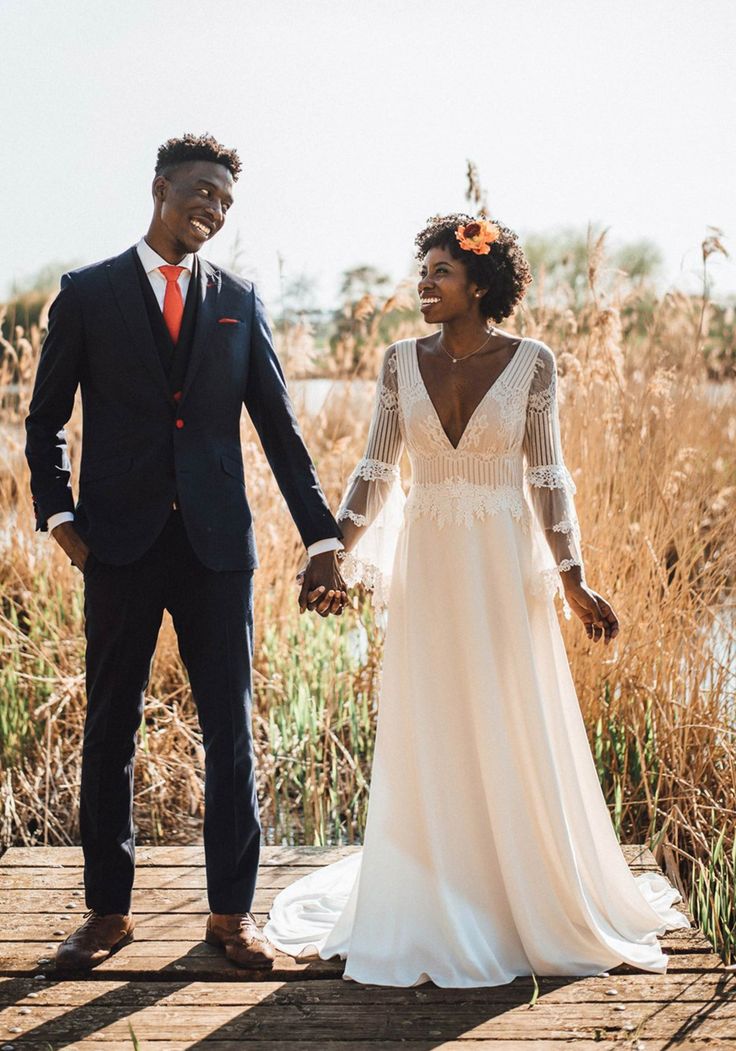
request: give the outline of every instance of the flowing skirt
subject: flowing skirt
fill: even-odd
[[[408,521],[400,534],[391,585],[374,763],[363,851],[298,880],[277,895],[265,933],[280,950],[295,956],[344,957],[345,977],[364,983],[407,987],[429,980],[443,987],[493,986],[523,975],[593,976],[621,963],[664,974],[667,962],[656,936],[691,924],[673,905],[681,898],[660,873],[633,875],[622,854],[599,783],[573,683],[553,599],[534,586],[536,571],[533,534],[505,511],[465,526],[440,528],[428,517]]]

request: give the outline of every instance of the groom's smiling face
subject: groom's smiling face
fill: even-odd
[[[233,178],[228,168],[215,162],[198,160],[179,165],[164,175],[157,176],[153,185],[155,207],[153,223],[156,240],[163,242],[168,250],[164,257],[175,256],[181,258],[188,253],[196,252],[222,228],[227,212],[233,202]]]

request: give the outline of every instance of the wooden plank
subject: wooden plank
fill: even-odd
[[[50,955],[69,933],[74,930],[77,920],[60,924],[56,922],[46,922],[42,925],[32,917],[10,917],[3,924],[0,945],[0,961],[7,961],[15,957],[19,959],[23,951],[22,946],[35,947],[36,956]],[[136,917],[135,944],[147,945],[150,952],[157,953],[162,944],[179,945],[185,952],[188,945],[198,942],[204,937],[207,914],[159,914]],[[712,954],[712,947],[695,928],[687,930],[674,931],[659,939],[664,952],[670,954]],[[262,927],[267,919],[266,914],[256,914],[257,921]],[[8,966],[0,962],[0,967]]]
[[[0,914],[62,914],[75,913],[80,916],[86,909],[81,889],[27,889],[19,890],[2,888],[0,892]],[[144,888],[134,887],[132,905],[134,912],[157,912],[200,913],[208,911],[206,891],[196,889],[182,889],[177,887],[155,888]],[[268,912],[278,891],[274,888],[259,888],[256,891],[252,908],[256,912]],[[679,911],[686,910],[683,904]],[[0,923],[1,930],[4,919]]]
[[[623,1048],[632,1048],[632,1043],[622,1041],[578,1039],[567,1036],[562,1039],[485,1039],[438,1041],[433,1038],[426,1040],[381,1040],[362,1039],[345,1041],[331,1038],[326,1045],[320,1037],[313,1041],[298,1039],[285,1042],[262,1033],[254,1043],[249,1040],[224,1040],[217,1036],[196,1041],[196,1048],[210,1048],[214,1051],[241,1051],[245,1048],[256,1048],[260,1051],[433,1051],[441,1047],[443,1051],[469,1051],[474,1048],[490,1051],[563,1051],[571,1047],[578,1051],[619,1051]],[[132,1051],[132,1040],[106,1039],[102,1042],[98,1034],[62,1043],[65,1051]],[[712,1037],[705,1040],[678,1040],[674,1045],[670,1039],[649,1039],[641,1046],[649,1051],[714,1051]],[[140,1051],[193,1051],[195,1045],[189,1040],[174,1040],[156,1035],[147,1037]],[[50,1051],[50,1043],[46,1040],[38,1042],[24,1038],[22,1045],[16,1045],[19,1051]],[[717,1049],[736,1048],[736,1038],[727,1035],[719,1038]]]
[[[702,952],[695,953],[671,953],[668,957],[668,973],[715,971],[723,969],[723,963],[718,954]],[[620,974],[642,973],[626,964],[611,968],[609,972],[612,976]]]
[[[400,1039],[396,1041],[353,1040],[345,1041],[331,1039],[327,1047],[321,1042],[297,1040],[286,1043],[276,1040],[272,1042],[261,1035],[257,1042],[222,1040],[220,1038],[197,1040],[196,1049],[210,1048],[214,1051],[241,1051],[245,1048],[257,1048],[262,1051],[328,1051],[380,1051],[432,1051],[440,1046],[444,1051],[467,1051],[471,1048],[487,1048],[494,1051],[561,1051],[568,1047],[574,1047],[576,1051],[617,1051],[614,1043],[583,1040],[541,1041],[493,1040],[493,1044],[485,1041],[444,1041],[439,1045],[434,1041],[408,1041]],[[63,1051],[101,1051],[133,1051],[131,1037],[126,1040],[112,1039],[101,1044],[97,1033],[91,1036],[63,1042]],[[177,1041],[158,1037],[147,1037],[140,1051],[193,1051],[194,1046],[190,1040]],[[26,1051],[50,1051],[51,1045],[48,1040],[36,1041],[24,1038],[22,1044],[7,1044],[8,1048]],[[647,1042],[647,1051],[672,1051],[672,1044],[666,1041]],[[703,1043],[677,1043],[677,1051],[690,1048],[706,1051],[709,1046]],[[731,1048],[736,1045],[728,1043],[722,1046]]]
[[[75,913],[79,918],[87,910],[80,890],[42,890],[0,890],[0,914],[25,914],[49,913],[66,914]],[[162,912],[201,913],[209,911],[205,891],[172,889],[137,889],[133,891],[133,912]],[[276,891],[258,889],[254,898],[253,911],[264,913],[271,907]],[[4,917],[0,922],[0,931],[4,923]]]
[[[0,1032],[15,1027],[32,1039],[70,1040],[95,1033],[100,1041],[127,1038],[129,1021],[140,1039],[155,1037],[196,1040],[219,1038],[242,1041],[266,1036],[267,1041],[305,1039],[329,1041],[337,1035],[342,1039],[414,1039],[470,1040],[519,1037],[565,1039],[625,1038],[633,1031],[643,1040],[671,1036],[686,1029],[688,1037],[712,1040],[736,1031],[736,1003],[723,1001],[713,1004],[627,1004],[622,1012],[612,1003],[579,1003],[572,1012],[569,1005],[538,1001],[534,1006],[462,1001],[413,1007],[411,1011],[388,1004],[353,1004],[348,1012],[341,1004],[265,1002],[253,1006],[198,1004],[172,1008],[162,1005],[114,1009],[111,1005],[94,1003],[70,1010],[65,1007],[34,1006],[28,1016],[11,1007],[0,1012]]]
[[[83,870],[72,866],[58,868],[15,866],[3,871],[0,867],[0,886],[7,891],[19,891],[49,889],[54,890],[83,889]],[[145,867],[136,871],[135,884],[137,889],[163,889],[206,890],[206,872],[204,866],[168,866],[164,867]],[[309,865],[270,866],[259,868],[257,883],[261,890],[282,889],[304,876],[318,870],[323,866]],[[680,911],[686,911],[683,904]]]
[[[486,1043],[496,1051],[560,1051],[571,1043],[580,1051],[619,1047],[636,1033],[645,1041],[646,1051],[735,1046],[733,974],[718,988],[716,975],[699,976],[688,984],[669,975],[618,977],[616,998],[607,997],[602,987],[611,988],[611,979],[595,978],[569,982],[559,979],[541,979],[540,998],[531,1010],[528,1005],[532,987],[526,979],[491,989],[443,990],[427,985],[407,990],[381,989],[340,981],[280,983],[146,983],[74,982],[38,983],[13,979],[0,984],[0,1000],[13,996],[13,1006],[0,1016],[0,1033],[5,1026],[22,1030],[6,1037],[33,1051],[48,1051],[49,1044],[109,1051],[130,1051],[129,1022],[145,1048],[161,1051],[191,1051],[194,1040],[217,1051],[239,1051],[244,1045],[293,1051],[364,1049],[368,1051],[427,1051],[440,1046],[461,1051]],[[657,983],[665,998],[640,995]],[[594,989],[595,1003],[587,1003],[581,992]],[[622,999],[626,987],[633,1002]]]
[[[167,957],[174,962],[183,956],[189,959],[200,957],[216,959],[222,955],[221,950],[204,942],[200,937],[196,940],[154,941],[133,940],[116,954],[122,961],[122,953],[127,962],[152,956]],[[47,958],[48,954],[43,952],[45,943],[37,942],[10,942],[2,941],[0,945],[0,969],[7,970],[7,960],[16,960],[20,963],[26,962],[35,963],[39,956]]]
[[[301,846],[297,847],[265,846],[261,848],[260,866],[277,865],[324,865],[329,864],[362,849],[358,846],[322,847]],[[10,847],[0,859],[0,868],[4,866],[73,867],[80,868],[83,864],[82,847]],[[160,867],[204,865],[204,850],[203,845],[173,846],[140,846],[136,848],[136,867]],[[628,849],[638,851],[643,848],[633,847]]]
[[[83,869],[69,866],[60,868],[15,866],[1,873],[0,880],[3,890],[20,892],[45,889],[62,890],[83,889]],[[142,868],[136,872],[135,885],[137,889],[161,889],[206,890],[206,872],[203,866],[155,867]],[[279,866],[271,865],[259,869],[257,882],[261,890],[280,889],[289,885],[301,877],[318,870],[322,867],[313,865]]]
[[[94,969],[94,976],[142,978],[169,975],[176,977],[207,977],[246,980],[249,972],[238,969],[214,948],[200,942],[138,942],[134,941]],[[6,943],[0,943],[0,974],[17,975],[42,973],[54,977],[53,949],[41,948],[41,943]],[[259,976],[288,979],[300,974],[310,977],[334,976],[342,972],[342,963],[337,959],[326,961],[316,958],[297,960],[279,953],[273,972],[259,972]],[[723,965],[715,954],[699,953],[671,953],[668,959],[668,973],[710,971]],[[641,972],[626,963],[609,970],[611,975]]]
[[[360,846],[320,847],[304,846],[293,847],[274,846],[265,846],[261,848],[260,865],[326,865],[361,849]],[[82,868],[83,859],[81,847],[40,847],[10,847],[0,859],[0,866],[71,867]],[[204,850],[202,845],[173,846],[139,846],[136,850],[136,867],[162,867],[204,865]],[[629,865],[640,869],[661,871],[649,848],[642,844],[622,845],[622,851]]]
[[[166,976],[177,978],[197,977],[239,981],[254,977],[281,980],[302,976],[313,978],[334,977],[342,974],[343,962],[336,958],[326,961],[316,958],[296,960],[292,957],[278,953],[273,968],[261,971],[239,969],[225,957],[223,952],[202,942],[190,943],[140,943],[134,941],[95,968],[92,975],[130,978]],[[40,948],[40,943],[0,943],[0,975],[30,975],[41,974],[56,979],[53,949]],[[12,944],[12,951],[6,952],[8,944]]]
[[[66,914],[10,915],[3,916],[0,935],[3,942],[26,941],[44,943],[57,943],[73,931],[82,918],[82,914]],[[161,940],[174,941],[178,939],[194,940],[203,936],[208,913],[204,910],[200,913],[170,913],[136,914],[135,939],[151,941]],[[267,920],[267,913],[253,913],[261,926]]]
[[[168,957],[171,961],[176,961],[185,956],[187,960],[197,957],[213,958],[220,955],[220,950],[207,944],[199,937],[193,940],[175,940],[171,941],[135,939],[121,950],[126,962],[151,957]],[[12,968],[14,960],[20,965],[29,966],[38,962],[39,958],[47,959],[52,950],[47,951],[46,946],[53,943],[31,942],[13,942],[1,941],[0,946],[0,970],[6,971]],[[668,959],[673,960],[676,955],[688,955],[685,953],[673,954]],[[708,954],[699,952],[691,955],[703,956]]]
[[[660,867],[655,858],[650,848],[643,844],[623,844],[621,848],[628,865],[631,867],[635,865],[641,866],[659,871]]]
[[[217,1034],[199,1039],[194,1044],[189,1040],[174,1040],[160,1035],[146,1036],[145,1042],[138,1040],[142,1051],[192,1051],[206,1048],[215,1051],[241,1051],[245,1048],[256,1048],[260,1051],[432,1051],[440,1047],[445,1051],[468,1051],[473,1048],[495,1051],[561,1051],[572,1046],[577,1051],[619,1051],[623,1047],[630,1048],[632,1044],[603,1040],[574,1039],[568,1036],[563,1039],[484,1039],[440,1041],[436,1039],[414,1041],[400,1038],[395,1040],[353,1039],[346,1041],[331,1038],[327,1044],[319,1037],[315,1040],[303,1039],[283,1041],[260,1032],[255,1041],[248,1038],[236,1040],[223,1039]],[[108,1039],[105,1033],[94,1033],[87,1037],[81,1036],[55,1045],[67,1051],[132,1051],[133,1044],[130,1035],[125,1041],[117,1038]],[[0,1045],[21,1051],[53,1051],[50,1039],[33,1040],[32,1033],[22,1039],[22,1043]],[[676,1051],[708,1051],[712,1046],[711,1042],[677,1041]],[[673,1051],[673,1043],[668,1040],[647,1040],[646,1051]],[[734,1048],[736,1044],[723,1037],[719,1043],[718,1048]]]
[[[701,953],[712,954],[713,948],[697,927],[689,930],[677,930],[669,932],[658,939],[663,951],[668,954],[695,953]]]
[[[719,1035],[717,1045],[710,1036],[700,1039],[647,1038],[645,1043],[630,1043],[635,1034],[629,1030],[621,1032],[615,1039],[576,1037],[568,1034],[561,1038],[492,1037],[440,1041],[436,1038],[417,1040],[400,1037],[394,1040],[364,1038],[344,1040],[331,1036],[328,1043],[319,1036],[315,1039],[291,1039],[286,1042],[261,1030],[253,1042],[247,1037],[234,1040],[224,1039],[218,1033],[198,1039],[195,1046],[190,1039],[174,1040],[162,1034],[152,1034],[140,1043],[141,1051],[192,1051],[207,1048],[213,1051],[241,1051],[245,1048],[257,1048],[261,1051],[434,1051],[440,1047],[445,1051],[469,1051],[473,1049],[492,1051],[563,1051],[571,1047],[578,1051],[619,1051],[637,1046],[648,1051],[719,1051],[736,1048],[736,1038],[728,1031]],[[55,1044],[66,1051],[132,1051],[132,1039],[108,1038],[107,1034],[96,1032],[87,1037],[82,1036]],[[20,1043],[7,1045],[18,1051],[50,1051],[53,1032],[40,1041],[34,1040],[32,1030]]]
[[[82,919],[80,914],[26,914],[10,914],[3,916],[0,934],[1,942],[30,942],[56,944],[73,931]],[[208,913],[204,909],[199,913],[172,913],[136,914],[135,941],[156,941],[199,940],[203,935]],[[672,931],[659,939],[665,952],[712,952],[711,946],[696,927]],[[264,925],[268,913],[256,911],[255,916],[260,925]]]
[[[417,1004],[468,1002],[526,1004],[531,1000],[534,988],[531,978],[519,978],[505,985],[482,988],[454,989],[440,988],[429,983],[409,988],[368,986],[329,977],[317,983],[310,981],[256,981],[226,982],[179,981],[160,982],[75,979],[38,981],[31,977],[0,979],[0,1005],[73,1007],[95,1002],[119,1006],[138,1007],[158,1004],[173,1007],[207,1003],[246,1007],[263,1002],[356,1004],[379,1003],[399,1005],[410,1009]],[[733,1002],[736,997],[736,974],[720,970],[698,974],[636,974],[573,979],[542,977],[538,978],[539,996],[546,1002],[574,1005],[581,1002],[624,1003],[666,1003],[675,999],[683,1003]]]

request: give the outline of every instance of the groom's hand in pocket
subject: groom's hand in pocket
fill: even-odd
[[[55,527],[52,532],[53,538],[64,551],[76,568],[83,570],[89,553],[89,549],[77,532],[72,522],[63,522]]]
[[[325,618],[328,614],[340,615],[348,601],[346,587],[339,569],[335,551],[328,551],[310,558],[305,568],[297,575],[297,580],[302,582],[298,601],[301,614],[306,610],[315,611]]]

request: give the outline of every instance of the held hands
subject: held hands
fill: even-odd
[[[596,642],[603,636],[605,646],[619,634],[619,621],[613,609],[605,599],[581,581],[571,581],[565,584],[565,595],[571,609],[584,624],[588,638]],[[563,573],[563,580],[567,577],[567,573]]]
[[[89,554],[89,549],[77,532],[72,522],[64,522],[53,528],[52,535],[54,539],[69,557],[72,564],[81,571],[83,571]]]
[[[301,615],[306,610],[314,610],[324,617],[330,614],[341,615],[344,607],[349,601],[345,584],[341,575],[335,551],[329,551],[315,556],[308,560],[306,567],[298,573],[297,580],[301,585],[298,602]]]

